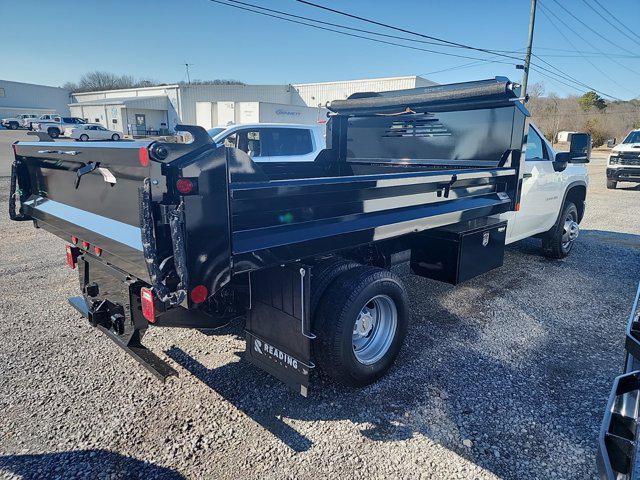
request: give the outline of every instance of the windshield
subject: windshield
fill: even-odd
[[[640,143],[640,130],[636,130],[638,131],[633,131],[629,133],[629,134],[624,140],[622,143]]]
[[[215,128],[214,128],[207,130],[207,132],[212,139],[225,130],[226,129],[221,127],[217,127]]]

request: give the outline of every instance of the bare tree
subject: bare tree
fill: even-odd
[[[611,137],[619,140],[627,134],[629,130],[640,127],[640,98],[628,101],[618,101],[607,103],[605,108],[600,108],[594,104],[586,108],[588,101],[598,101],[590,94],[579,96],[560,97],[554,93],[545,94],[544,85],[533,85],[530,92],[530,100],[527,106],[532,115],[532,119],[550,141],[555,142],[560,131],[589,131],[594,139],[594,144],[603,143]]]
[[[73,82],[66,82],[62,87],[73,92],[85,92],[109,90],[158,86],[167,85],[164,83],[160,83],[152,79],[136,79],[130,75],[119,75],[108,72],[100,71],[92,71],[82,75],[77,83]],[[243,82],[231,79],[215,79],[213,80],[193,80],[190,84],[205,85],[245,85]],[[181,84],[186,84],[186,82],[178,82]]]

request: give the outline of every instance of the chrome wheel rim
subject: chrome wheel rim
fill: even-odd
[[[570,212],[565,219],[563,227],[562,246],[566,249],[579,235],[579,227],[578,223],[574,219],[574,217]]]
[[[387,353],[394,339],[397,327],[398,317],[397,309],[394,301],[388,295],[377,295],[365,303],[361,309],[354,323],[352,338],[352,346],[355,357],[361,364],[370,365],[376,363]]]

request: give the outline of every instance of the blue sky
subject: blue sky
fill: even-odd
[[[149,78],[169,83],[186,79],[183,62],[192,63],[192,79],[232,78],[255,84],[280,84],[419,74],[441,83],[460,81],[503,75],[519,80],[522,72],[511,65],[497,63],[476,65],[473,60],[421,52],[344,36],[242,11],[206,0],[66,1],[0,0],[0,12],[4,18],[0,48],[0,79],[55,85],[77,80],[83,72],[98,70]],[[479,0],[418,1],[313,0],[318,3],[430,35],[489,49],[523,50],[526,45],[530,0],[501,1]],[[561,22],[550,16],[579,50],[594,51],[594,47],[614,57],[588,57],[594,66],[574,52],[568,42],[539,10],[533,53],[584,83],[612,96],[627,99],[640,96],[640,38],[635,42],[597,16],[584,2],[598,8],[593,0],[557,0],[594,29],[587,29],[561,9],[555,0],[541,0],[543,7],[561,17]],[[394,35],[406,35],[326,12],[288,0],[244,0],[291,13]],[[600,0],[601,4],[631,27],[640,25],[640,0]],[[533,72],[529,82],[544,81],[547,90],[564,95],[579,92]],[[436,48],[453,54],[487,58],[483,53],[459,49]],[[445,72],[438,71],[470,63],[475,65]],[[401,42],[421,48],[435,48],[425,44]],[[593,47],[577,36],[570,28],[585,38]],[[596,32],[617,45],[609,43]],[[635,58],[621,57],[635,54]]]

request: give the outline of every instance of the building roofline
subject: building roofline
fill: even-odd
[[[38,87],[43,87],[57,89],[71,93],[69,90],[59,86],[55,86],[39,84],[32,83],[26,82],[21,82],[9,80],[0,79],[0,82],[4,82],[16,84],[33,86]]]
[[[168,100],[168,95],[158,95],[152,96],[150,95],[148,96],[119,97],[90,100],[71,103],[68,104],[69,107],[74,106],[97,106],[120,105],[124,105],[130,102],[136,102],[154,100]]]
[[[72,95],[87,95],[107,93],[118,92],[131,91],[150,90],[157,89],[176,88],[181,86],[178,84],[167,84],[169,85],[164,85],[148,87],[133,87],[121,89],[103,90],[99,91],[79,92],[72,92]]]
[[[356,83],[366,81],[378,81],[395,80],[399,80],[421,78],[425,80],[429,80],[419,75],[410,75],[406,76],[380,77],[345,80],[329,81],[323,82],[301,83],[291,84],[295,87],[301,86],[320,85],[334,84],[339,83]]]

